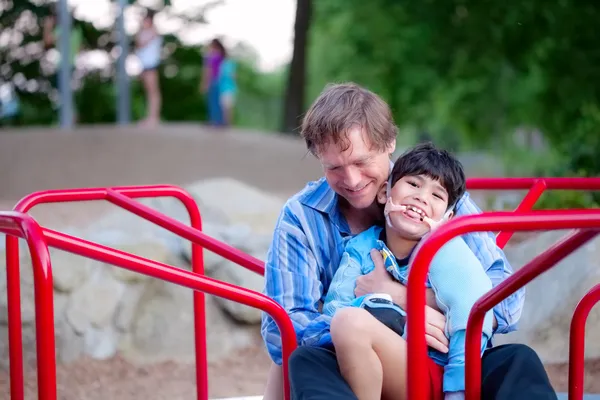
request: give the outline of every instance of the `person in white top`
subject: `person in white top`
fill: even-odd
[[[160,91],[158,69],[161,60],[162,38],[158,33],[153,22],[155,12],[149,9],[143,20],[141,28],[136,37],[136,51],[135,53],[142,65],[141,79],[143,83],[147,99],[147,118],[141,124],[148,126],[155,126],[160,120],[161,95]]]

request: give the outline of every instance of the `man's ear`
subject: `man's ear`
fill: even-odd
[[[387,150],[391,157],[394,152],[396,148],[396,141],[395,139],[388,145],[388,149]]]
[[[387,180],[380,188],[378,192],[377,193],[377,202],[382,205],[386,203],[387,199]]]

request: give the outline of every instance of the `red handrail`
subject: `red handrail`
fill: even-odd
[[[582,177],[576,178],[552,177],[533,177],[527,178],[516,177],[512,178],[473,178],[467,179],[467,190],[519,190],[530,189],[515,211],[522,212],[531,210],[545,190],[600,190],[600,178],[586,178]],[[502,231],[497,235],[496,244],[503,249],[512,236],[514,232],[506,231]]]
[[[147,259],[68,235],[48,229],[43,228],[44,234],[49,245],[65,251],[80,255],[170,282],[198,290],[236,302],[260,309],[273,317],[281,333],[282,341],[284,392],[284,400],[290,400],[290,390],[288,378],[288,362],[289,357],[297,345],[294,327],[284,308],[269,297],[257,292],[209,278],[202,275],[179,268]]]
[[[53,295],[53,285],[51,263],[48,248],[42,230],[35,220],[27,214],[15,212],[0,212],[0,231],[13,238],[20,237],[26,240],[31,256],[34,280],[35,318],[38,391],[38,398],[46,400],[56,400],[56,368]],[[12,399],[24,399],[23,374],[23,357],[16,358],[14,352],[10,351],[9,358],[11,371],[10,378],[10,391]],[[20,306],[17,302],[19,312],[15,317],[14,313],[15,309],[8,307],[9,335],[9,344],[15,343],[10,335],[17,331],[21,333],[21,321]],[[15,291],[20,295],[20,278],[16,277],[17,286],[13,290],[13,296]],[[13,271],[7,269],[7,280],[14,279]],[[18,323],[15,329],[11,329],[11,324]],[[13,367],[17,373],[12,373]]]
[[[15,207],[15,211],[27,212],[37,205],[47,203],[105,200],[148,220],[178,235],[192,241],[192,271],[204,275],[204,266],[202,249],[205,248],[218,254],[259,274],[264,274],[264,263],[256,258],[246,254],[235,248],[212,238],[203,233],[200,213],[193,197],[182,188],[171,185],[152,185],[150,186],[132,186],[108,188],[90,188],[42,191],[30,194],[19,201]],[[7,291],[9,316],[10,359],[22,360],[22,342],[19,280],[19,255],[18,242],[16,238],[7,237],[6,242],[7,264]],[[204,310],[205,306],[204,293],[194,292],[194,311],[197,399],[202,400],[208,399],[208,372],[206,348],[206,326]],[[190,227],[132,199],[140,197],[174,197],[183,203],[190,217]],[[22,361],[10,369],[12,386],[23,387],[23,370]],[[22,396],[14,399],[24,400]]]
[[[590,311],[600,300],[600,283],[591,289],[580,301],[575,309],[571,323],[570,330],[569,373],[569,400],[582,400],[584,393],[584,364],[585,342],[585,327]]]
[[[438,228],[426,241],[416,255],[409,274],[407,314],[412,316],[407,328],[407,340],[409,372],[414,374],[408,381],[408,398],[412,400],[429,397],[429,386],[420,384],[417,378],[426,372],[427,350],[425,339],[425,283],[430,263],[438,250],[452,238],[471,232],[481,231],[512,230],[517,231],[538,230],[591,229],[600,228],[600,210],[541,210],[543,211],[516,213],[512,212],[495,212],[459,217]],[[471,385],[467,387],[466,395],[469,400],[478,398],[481,375],[480,369],[481,357],[470,357],[467,363],[467,378]],[[482,305],[472,310],[467,329],[467,334],[474,328],[480,335],[484,313],[500,302],[501,298],[495,298],[493,305],[489,300],[484,310]],[[510,285],[511,293],[518,289],[516,279],[520,278],[516,273],[491,291],[497,293]],[[567,240],[570,246],[589,240],[591,233],[582,234]],[[466,352],[473,352],[473,348],[477,347],[477,355],[479,356],[480,340],[467,342]],[[480,313],[479,325],[475,319],[475,312]],[[567,250],[569,246],[562,244],[563,251]],[[555,249],[555,258],[561,254]]]
[[[466,333],[466,377],[467,399],[480,399],[481,371],[481,359],[480,355],[481,341],[481,331],[485,313],[503,300],[541,274],[551,268],[574,251],[595,237],[600,232],[597,230],[579,230],[558,242],[535,258],[493,289],[480,298],[474,305],[469,316]],[[577,340],[584,340],[583,333]]]

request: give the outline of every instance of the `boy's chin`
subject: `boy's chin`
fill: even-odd
[[[422,228],[414,226],[405,226],[408,224],[394,224],[394,229],[391,230],[394,234],[407,240],[416,241],[420,240],[424,236],[429,232],[429,228],[424,225]]]

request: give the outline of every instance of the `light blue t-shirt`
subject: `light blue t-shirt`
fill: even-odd
[[[236,67],[235,62],[228,58],[225,58],[221,64],[219,74],[219,87],[221,93],[235,94],[237,87],[235,81],[235,73]]]

